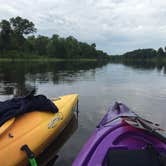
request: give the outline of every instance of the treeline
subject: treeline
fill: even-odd
[[[26,19],[24,19],[18,16],[19,17],[11,18],[8,20],[2,20],[0,23],[0,57],[12,57],[28,57],[42,56],[47,57],[62,58],[67,59],[76,58],[81,59],[79,58],[98,59],[103,59],[108,58],[108,54],[104,52],[96,49],[96,45],[97,44],[93,43],[90,45],[84,42],[81,42],[74,38],[75,37],[70,36],[66,38],[63,38],[56,34],[52,35],[52,37],[49,37],[41,35],[36,36],[34,35],[29,36],[37,31],[35,27],[34,23]]]
[[[139,49],[124,53],[125,54],[115,56],[111,56],[111,59],[116,61],[117,59],[117,61],[122,60],[161,60],[166,58],[166,46],[164,49],[161,47],[157,50],[151,48],[145,49]]]

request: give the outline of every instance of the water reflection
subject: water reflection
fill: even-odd
[[[108,64],[105,62],[101,63],[92,62],[76,63],[72,62],[48,63],[32,63],[29,62],[25,63],[0,63],[0,100],[8,98],[14,95],[24,94],[29,89],[35,87],[38,94],[44,94],[49,97],[55,97],[71,93],[79,93],[79,125],[78,129],[59,151],[59,157],[55,163],[59,166],[71,165],[74,159],[100,120],[106,112],[108,106],[116,101],[121,101],[141,116],[147,119],[161,124],[161,128],[166,129],[165,113],[166,89],[166,76],[165,72],[166,66],[163,64],[143,63]]]
[[[43,62],[45,63],[39,62],[33,62],[27,61],[29,62],[0,62],[0,94],[3,95],[12,95],[16,96],[25,94],[28,91],[38,87],[37,86],[36,84],[40,84],[50,82],[54,84],[58,84],[63,83],[65,82],[70,83],[74,82],[82,76],[86,77],[90,79],[94,78],[96,72],[96,68],[99,68],[108,63],[106,62],[78,62],[80,61],[72,62]],[[89,70],[91,71],[89,76],[85,74],[87,73],[85,72]]]
[[[166,74],[166,63],[162,62],[152,61],[124,61],[118,64],[124,64],[126,66],[132,67],[134,69],[150,70],[154,70],[155,69],[159,72],[164,72],[162,73]]]

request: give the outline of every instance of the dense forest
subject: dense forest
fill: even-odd
[[[34,23],[30,21],[27,19],[22,18],[18,16],[19,17],[11,18],[8,20],[2,20],[0,23],[0,57],[3,58],[14,58],[18,57],[20,58],[31,57],[29,58],[36,57],[50,57],[62,59],[73,59],[77,58],[80,59],[84,58],[91,59],[104,59],[110,57],[105,52],[96,49],[96,43],[88,44],[84,42],[81,42],[74,38],[75,37],[70,36],[66,38],[63,38],[56,34],[53,34],[52,37],[49,37],[41,35],[35,36],[34,34],[37,30],[35,27]]]
[[[157,61],[156,60],[160,61],[164,59],[165,61],[166,57],[166,46],[164,49],[161,47],[157,50],[151,48],[145,49],[139,49],[128,52],[125,53],[121,55],[111,56],[111,58],[113,61],[117,61],[121,60],[119,61],[132,60],[153,60]]]

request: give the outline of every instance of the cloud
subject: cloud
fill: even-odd
[[[33,21],[38,29],[38,33],[44,35],[50,36],[55,33],[65,37],[71,35],[75,36],[78,40],[85,41],[91,43],[95,42],[98,48],[113,54],[120,53],[134,49],[152,47],[157,48],[166,44],[166,25],[165,21],[166,13],[166,1],[160,0],[103,0],[56,0],[17,0],[13,1],[9,0],[0,0],[0,19],[7,19],[11,17],[20,16],[25,17]]]

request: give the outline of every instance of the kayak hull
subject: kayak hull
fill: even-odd
[[[128,123],[127,122],[126,118],[133,119],[138,117],[139,116],[132,112],[124,105],[121,105],[121,107],[119,110],[114,107],[109,108],[108,112],[101,121],[92,135],[82,149],[73,163],[73,166],[94,166],[92,165],[98,166],[107,165],[106,159],[106,155],[107,157],[109,151],[117,149],[126,150],[139,150],[146,149],[149,145],[153,145],[153,147],[158,153],[162,153],[166,154],[166,145],[165,141],[154,135],[154,133],[142,128],[133,126]]]
[[[25,153],[19,149],[24,145],[28,145],[28,146],[32,151],[35,155],[39,155],[61,132],[67,125],[71,119],[73,115],[73,110],[77,103],[78,97],[78,95],[74,94],[71,95],[66,95],[54,100],[53,101],[57,107],[58,107],[59,111],[58,113],[42,112],[37,111],[29,113],[27,113],[15,119],[14,123],[2,133],[1,132],[0,139],[0,165],[10,166],[11,165],[26,165],[27,163],[27,157]]]

